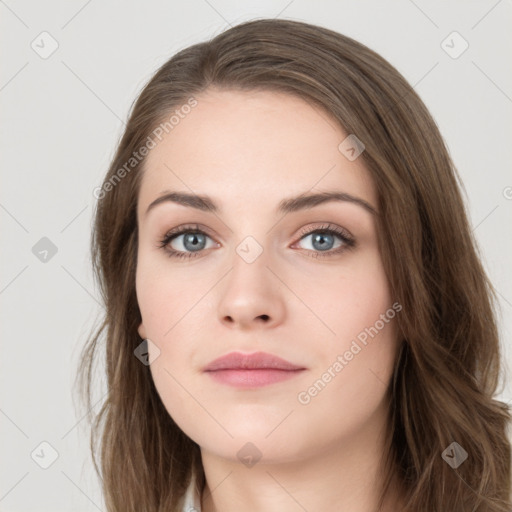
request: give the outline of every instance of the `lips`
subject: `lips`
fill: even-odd
[[[245,354],[237,352],[233,352],[214,360],[204,368],[204,373],[210,377],[215,381],[221,384],[241,389],[253,389],[275,384],[291,379],[300,374],[306,369],[274,355],[261,352],[250,354]]]
[[[238,352],[233,352],[214,360],[207,365],[203,371],[210,372],[225,370],[260,370],[264,369],[290,371],[305,369],[304,367],[296,365],[277,356],[261,352],[250,354],[245,354]]]

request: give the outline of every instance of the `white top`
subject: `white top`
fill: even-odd
[[[196,486],[197,480],[195,474],[193,474],[189,485],[183,497],[182,506],[182,512],[201,512],[201,495],[199,491]]]

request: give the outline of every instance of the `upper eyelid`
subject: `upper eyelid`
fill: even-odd
[[[189,232],[201,232],[210,237],[214,239],[214,236],[209,229],[199,224],[192,225],[184,224],[186,225],[176,227],[166,231],[162,238],[172,237],[176,237],[185,234]]]

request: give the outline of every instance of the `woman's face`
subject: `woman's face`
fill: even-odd
[[[353,443],[386,415],[385,397],[398,346],[394,320],[401,306],[391,298],[378,246],[376,224],[377,197],[374,186],[351,137],[340,146],[347,136],[326,113],[293,96],[274,92],[246,92],[210,90],[196,97],[198,104],[187,112],[148,154],[138,202],[139,237],[136,288],[141,315],[140,336],[149,339],[150,370],[162,402],[178,426],[207,453],[245,463],[251,455],[255,461],[263,454],[262,462],[290,461],[311,456],[345,443]],[[211,361],[233,352],[248,354],[262,352],[280,357],[303,370],[203,371]],[[335,191],[342,200],[296,202],[292,199]],[[172,192],[192,197],[186,204],[165,199],[147,210],[156,199]],[[196,196],[207,196],[215,207],[201,208]],[[182,227],[186,233],[174,234],[162,245],[167,233]],[[321,232],[327,228],[338,232]]]

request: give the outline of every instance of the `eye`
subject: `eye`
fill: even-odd
[[[212,247],[206,247],[206,242],[210,237],[196,225],[197,226],[182,226],[168,232],[160,242],[158,247],[164,249],[170,257],[187,258],[192,258],[194,257],[206,249]]]
[[[307,228],[301,232],[301,237],[298,243],[309,238],[312,240],[307,244],[310,248],[306,247],[307,252],[312,252],[311,257],[327,257],[336,255],[355,246],[355,240],[347,231],[334,225],[329,224],[313,228]],[[336,238],[339,242],[336,246]]]

